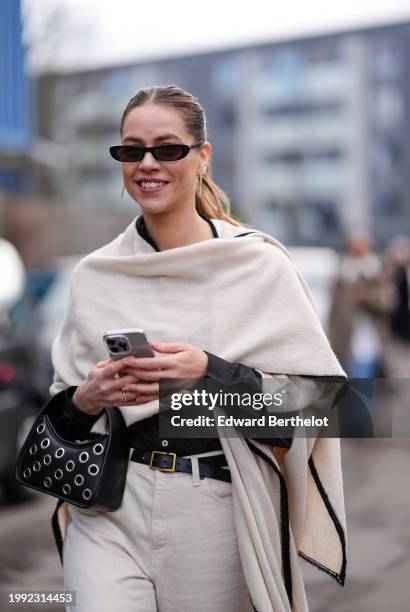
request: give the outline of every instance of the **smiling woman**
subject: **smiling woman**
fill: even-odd
[[[162,379],[188,380],[213,379],[220,385],[237,385],[253,395],[273,390],[264,384],[279,376],[279,388],[288,383],[287,397],[294,411],[335,395],[346,378],[331,349],[313,309],[310,295],[283,245],[260,230],[249,230],[230,216],[228,198],[212,179],[210,167],[211,151],[203,108],[195,97],[174,85],[141,89],[127,104],[121,122],[121,143],[110,148],[112,157],[120,162],[125,189],[143,211],[115,240],[83,258],[74,271],[69,309],[63,328],[53,344],[54,381],[50,390],[62,410],[53,417],[75,440],[106,431],[106,411],[118,406],[128,427],[131,460],[138,468],[128,469],[122,505],[112,512],[93,512],[60,501],[52,520],[63,564],[65,589],[77,591],[77,612],[158,612],[189,612],[206,609],[215,612],[307,612],[301,569],[296,561],[298,551],[343,583],[345,570],[344,513],[337,440],[322,439],[317,442],[279,437],[256,439],[230,436],[229,427],[213,425],[213,437],[165,439],[161,434],[159,414],[159,386]],[[104,359],[103,333],[118,326],[144,329],[154,355],[114,361]],[[285,464],[287,454],[292,454],[288,469],[291,497],[277,458]],[[218,400],[214,413],[217,418],[224,408]]]
[[[121,121],[122,145],[110,148],[111,155],[122,163],[124,186],[131,197],[139,203],[143,211],[146,227],[160,247],[169,248],[169,240],[159,235],[153,215],[160,215],[166,223],[168,237],[171,226],[180,233],[179,244],[181,239],[190,243],[210,236],[210,229],[202,217],[222,219],[234,225],[239,225],[229,214],[230,206],[228,196],[212,181],[210,160],[211,146],[207,139],[205,115],[198,101],[177,88],[171,87],[143,89],[129,101]],[[185,218],[181,228],[181,211]]]

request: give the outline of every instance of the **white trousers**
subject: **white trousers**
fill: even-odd
[[[67,527],[63,550],[64,589],[76,591],[76,607],[66,609],[72,612],[177,612],[250,612],[252,608],[241,565],[233,518],[231,483],[209,478],[199,479],[197,459],[193,458],[193,475],[179,472],[169,473],[151,470],[147,465],[129,461],[126,486],[121,507],[113,512],[98,512],[69,505],[71,521]]]

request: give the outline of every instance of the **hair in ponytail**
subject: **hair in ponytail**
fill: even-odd
[[[207,138],[206,119],[204,110],[196,97],[175,85],[154,86],[141,89],[130,99],[124,111],[121,122],[121,132],[128,113],[133,109],[148,103],[173,107],[182,115],[187,130],[192,136],[195,142],[201,140],[205,142]],[[242,225],[231,216],[229,196],[213,181],[210,163],[208,163],[206,172],[202,179],[202,187],[199,193],[199,186],[196,187],[195,204],[198,213],[208,218],[219,219],[226,221],[236,226]]]

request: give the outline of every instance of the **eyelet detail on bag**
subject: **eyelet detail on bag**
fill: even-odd
[[[43,461],[44,465],[48,465],[47,466],[51,464],[52,459],[50,454],[46,454],[45,456],[44,454]]]
[[[25,478],[29,478],[31,474],[31,469],[28,467],[26,467],[23,472],[24,479]]]
[[[40,445],[42,449],[47,449],[50,444],[50,440],[48,438],[44,438],[41,442]]]
[[[60,480],[63,476],[63,470],[60,468],[59,468],[55,471],[54,475],[57,480]]]
[[[91,464],[88,468],[88,472],[91,476],[95,476],[99,473],[99,469],[98,465],[94,464]]]
[[[72,472],[74,470],[75,466],[75,464],[73,460],[68,460],[65,465],[66,470],[70,472]]]
[[[103,453],[104,451],[104,446],[100,443],[98,443],[93,446],[93,450],[94,454],[99,455]]]
[[[35,461],[33,465],[33,469],[36,473],[37,472],[41,469],[41,463],[39,461]]]
[[[61,447],[58,447],[54,454],[56,458],[60,458],[64,456],[65,452],[65,449]]]
[[[81,474],[77,474],[74,479],[74,483],[78,486],[79,486],[83,485],[84,481],[84,476]]]
[[[79,457],[79,461],[82,463],[88,462],[89,456],[88,452],[84,451],[80,453]]]
[[[36,455],[37,450],[37,446],[36,444],[32,444],[29,450],[30,454],[34,455],[35,453]]]
[[[46,477],[44,480],[44,486],[48,488],[50,488],[52,484],[52,479],[50,477]]]
[[[65,483],[62,488],[64,494],[69,495],[71,492],[71,486],[67,483]]]
[[[37,426],[36,430],[38,434],[42,434],[45,430],[45,425],[46,424],[42,423]]]
[[[83,490],[82,495],[83,498],[88,501],[90,499],[92,495],[92,491],[88,488],[87,488]]]

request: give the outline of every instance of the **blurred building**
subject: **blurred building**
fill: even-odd
[[[22,25],[20,15],[20,0],[2,0],[1,7],[0,32],[0,180],[0,192],[17,192],[30,187],[33,176],[28,158],[31,149],[33,136],[32,113],[33,97],[32,82],[25,71],[25,51],[22,40]]]
[[[65,147],[66,155],[54,179],[55,189],[68,206],[87,203],[91,207],[108,210],[116,209],[122,185],[118,166],[108,155],[108,145],[119,143],[119,126],[122,110],[133,93],[142,86],[175,83],[197,95],[207,111],[210,140],[213,146],[213,169],[216,180],[232,198],[234,209],[246,222],[256,225],[289,244],[338,245],[344,231],[355,226],[365,227],[374,233],[378,242],[383,243],[396,233],[410,232],[410,109],[410,41],[410,22],[209,53],[145,62],[56,76],[50,116],[53,139]],[[129,200],[130,211],[136,206]]]

